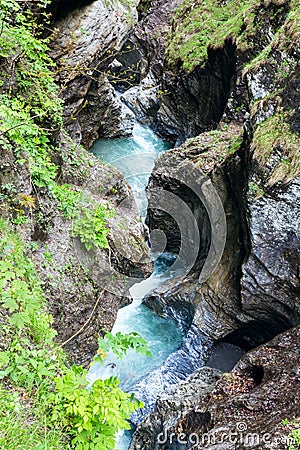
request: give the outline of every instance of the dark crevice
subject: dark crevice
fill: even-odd
[[[220,340],[219,342],[234,344],[246,351],[248,351],[271,340],[277,335],[296,325],[296,323],[290,321],[285,317],[281,317],[277,314],[268,318],[251,321],[242,325],[236,330],[230,333]]]
[[[250,378],[253,379],[256,386],[260,385],[262,382],[265,374],[264,369],[262,365],[254,365],[248,368],[244,371],[244,375],[245,375]]]
[[[47,11],[52,14],[54,20],[58,20],[63,18],[67,16],[70,12],[74,11],[80,7],[83,6],[91,4],[95,0],[53,0],[49,6],[48,4]]]

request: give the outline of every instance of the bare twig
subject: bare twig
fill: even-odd
[[[39,117],[43,116],[44,112],[43,114],[38,114],[34,116],[33,116],[29,119],[28,120],[15,125],[1,132],[0,131],[0,136],[2,136],[9,132],[10,131],[14,129],[24,125],[28,125],[30,120],[32,120]],[[33,126],[37,126],[36,124],[32,124]]]
[[[105,290],[104,288],[100,293],[94,306],[89,317],[88,318],[81,328],[69,338],[59,345],[59,347],[62,347],[66,345],[72,340],[76,337],[83,332],[86,327],[90,322],[99,303]]]

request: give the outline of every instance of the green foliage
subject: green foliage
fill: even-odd
[[[265,167],[269,159],[273,157],[278,161],[267,177],[268,186],[272,186],[279,182],[284,183],[288,182],[300,173],[300,153],[299,155],[300,140],[298,136],[292,131],[288,122],[288,116],[282,113],[278,112],[257,125],[254,133],[252,145],[254,152],[253,156],[257,161],[261,167]],[[280,152],[280,158],[277,157]]]
[[[16,338],[12,343],[9,349],[5,352],[1,352],[0,357],[0,367],[6,367],[2,370],[0,370],[0,379],[2,379],[9,376],[10,380],[16,385],[26,389],[28,393],[35,389],[40,388],[40,394],[50,387],[53,375],[59,369],[59,365],[57,362],[55,356],[53,359],[53,354],[49,353],[49,348],[42,347],[38,345],[33,346],[31,342],[27,339],[21,339]]]
[[[0,56],[7,61],[6,78],[2,82],[2,91],[0,95],[0,145],[4,151],[13,151],[20,164],[26,163],[30,172],[32,181],[37,186],[43,186],[47,187],[52,184],[56,176],[57,169],[51,161],[50,153],[54,150],[50,143],[49,134],[62,123],[61,112],[61,102],[57,95],[58,89],[54,81],[52,72],[53,62],[47,55],[47,40],[40,38],[40,29],[30,12],[23,12],[19,4],[13,0],[0,2],[1,38]],[[47,122],[47,130],[42,126]]]
[[[35,401],[43,402],[44,407],[39,409],[38,413],[43,414],[45,418],[45,427],[52,430],[56,429],[59,436],[72,436],[71,447],[77,450],[86,450],[99,448],[110,450],[114,449],[116,431],[129,428],[128,420],[133,411],[143,406],[133,395],[123,392],[119,387],[119,381],[115,376],[105,380],[96,380],[92,386],[88,386],[87,371],[81,367],[66,368],[62,363],[61,358],[57,358],[57,353],[44,348],[30,348],[30,342],[18,339],[14,341],[9,351],[0,352],[0,367],[6,367],[0,373],[1,378],[8,377],[18,387],[25,388]],[[126,350],[125,345],[122,350],[117,349],[118,354]],[[0,443],[1,441],[1,427],[0,429]]]
[[[17,159],[20,164],[27,164],[30,171],[32,180],[36,186],[47,186],[53,182],[56,176],[57,169],[51,161],[49,154],[50,147],[48,134],[37,125],[31,115],[31,105],[26,103],[24,100],[16,98],[9,99],[6,93],[0,96],[0,130],[3,134],[0,137],[0,144],[4,151],[13,151]]]
[[[248,186],[250,194],[253,195],[255,195],[259,189],[259,187],[256,183],[252,182],[249,182]]]
[[[25,255],[24,247],[18,235],[12,231],[4,220],[0,218],[0,287],[1,291],[0,296],[0,304],[9,312],[9,322],[12,328],[19,333],[26,331],[36,340],[40,340],[40,332],[38,324],[39,319],[44,325],[45,317],[43,310],[44,300],[42,290],[38,279],[36,276],[33,263]]]
[[[1,309],[6,312],[7,323],[1,327],[7,338],[7,348],[0,352],[0,379],[9,380],[15,387],[15,398],[19,389],[25,390],[26,396],[30,398],[30,405],[40,405],[30,411],[36,424],[44,423],[44,441],[41,440],[41,433],[33,430],[30,442],[36,442],[36,446],[46,441],[46,449],[71,448],[86,450],[98,448],[110,450],[114,450],[115,434],[119,428],[128,428],[127,420],[134,411],[143,405],[131,395],[124,392],[119,388],[119,381],[114,377],[107,380],[98,380],[90,387],[86,378],[87,371],[80,367],[67,368],[64,362],[65,357],[61,349],[54,342],[55,332],[51,326],[51,317],[43,311],[45,303],[42,290],[31,260],[26,257],[23,245],[18,235],[12,230],[7,222],[1,219],[0,224],[0,263]],[[99,340],[101,347],[95,359],[103,360],[104,350],[112,349],[118,356],[125,354],[128,349],[134,349],[149,356],[149,350],[144,340],[135,333],[123,336],[119,333],[114,337],[110,332],[105,338]],[[4,447],[12,450],[18,448],[17,441],[21,446],[26,442],[18,439],[13,440],[12,432],[16,429],[11,423],[7,428],[0,427],[0,446],[2,438],[12,442],[10,447]],[[8,413],[11,404],[8,400],[0,410],[0,416]],[[28,435],[31,426],[22,425],[21,429],[23,437]],[[68,438],[72,438],[71,444],[59,445]],[[8,399],[9,393],[0,390],[0,394]],[[53,445],[52,437],[56,437],[57,447]],[[26,444],[26,448],[38,448],[34,446],[30,447]]]
[[[0,389],[0,447],[9,450],[31,449],[38,450],[92,449],[97,448],[113,450],[114,446],[114,435],[118,428],[128,428],[127,418],[142,404],[121,390],[117,379],[99,380],[92,387],[87,386],[86,371],[80,367],[68,368],[65,363],[65,356],[54,340],[56,334],[51,325],[51,316],[46,312],[47,307],[40,282],[35,272],[33,261],[27,255],[19,235],[7,220],[0,219],[0,304],[2,341],[6,346],[0,350],[0,378],[10,390]],[[34,194],[19,192],[14,184],[8,183],[1,187],[0,200],[12,223],[18,225],[31,218],[30,214],[41,192],[58,200],[58,206],[68,220],[74,218],[75,229],[87,248],[98,247],[107,248],[107,220],[114,212],[108,207],[97,204],[84,209],[79,217],[80,193],[68,184],[58,185],[57,180],[58,169],[51,159],[56,150],[52,142],[53,132],[61,127],[62,121],[61,115],[62,107],[52,72],[54,62],[47,56],[48,40],[41,37],[41,29],[31,12],[26,10],[26,3],[13,0],[0,0],[0,60],[1,75],[0,86],[0,150],[11,159],[16,170],[20,164],[25,166]],[[126,337],[129,348],[142,347],[134,335],[131,340]],[[52,264],[52,253],[44,252],[45,259]],[[80,166],[79,159],[69,162],[70,166]],[[127,347],[123,341],[122,352]]]
[[[191,71],[198,65],[204,65],[207,59],[207,51],[209,47],[214,49],[223,47],[226,40],[232,40],[240,50],[248,50],[253,47],[254,37],[260,24],[264,20],[264,16],[267,7],[263,6],[261,0],[230,0],[222,3],[216,0],[195,0],[191,6],[191,0],[184,0],[177,9],[173,23],[173,31],[169,41],[167,52],[167,58],[171,64],[181,64],[186,71]],[[293,35],[295,42],[299,39],[299,10],[297,0],[292,0],[290,4],[291,10],[284,26],[288,29],[288,33]],[[277,15],[278,23],[285,15],[285,7],[288,2],[276,2],[278,9]],[[267,38],[265,42],[266,47],[258,58],[266,58],[270,48]],[[265,38],[261,36],[260,41]]]
[[[98,379],[88,389],[88,383],[86,379],[86,371],[81,368],[73,367],[62,377],[56,378],[56,392],[52,395],[53,409],[51,420],[54,424],[58,421],[63,424],[69,432],[73,435],[72,444],[76,450],[86,450],[100,448],[104,450],[114,450],[115,440],[114,436],[119,428],[124,429],[130,428],[126,419],[130,418],[131,413],[143,405],[130,394],[123,392],[119,387],[119,381],[115,376],[105,380]]]
[[[114,353],[119,357],[124,355],[128,349],[133,349],[138,352],[146,356],[151,357],[151,353],[146,342],[138,333],[134,332],[124,335],[118,331],[115,335],[109,332],[105,334],[105,338],[99,338],[98,344],[101,351],[107,352],[110,350]]]
[[[207,58],[207,50],[208,46],[215,48],[222,47],[226,39],[232,38],[241,47],[252,45],[247,42],[248,37],[254,34],[256,26],[254,21],[255,17],[255,9],[260,5],[260,1],[242,0],[231,0],[221,3],[216,0],[209,0],[199,1],[191,7],[191,1],[185,0],[178,8],[174,20],[174,29],[167,53],[168,59],[174,62],[179,61],[183,62],[183,68],[190,71],[199,64],[203,64]]]
[[[4,450],[19,450],[23,449],[30,450],[68,450],[71,448],[65,440],[64,442],[62,433],[53,428],[49,429],[43,419],[38,424],[31,414],[31,418],[27,423],[25,418],[29,411],[30,405],[27,398],[27,403],[23,392],[11,391],[5,389],[0,386],[0,448]],[[43,404],[35,403],[35,411],[43,410]]]
[[[228,155],[233,154],[239,150],[240,149],[243,142],[243,137],[240,133],[240,135],[232,137],[231,140],[230,145],[227,152]]]
[[[300,430],[299,426],[300,418],[295,418],[291,420],[290,421],[287,417],[281,421],[280,425],[288,432],[288,434],[286,442],[288,450],[296,450],[300,448]]]
[[[288,77],[290,72],[290,68],[297,63],[297,58],[293,58],[293,52],[289,51],[298,43],[300,36],[300,12],[298,0],[292,0],[290,3],[290,10],[284,23],[279,27],[270,43],[264,47],[260,53],[247,64],[244,66],[244,75],[250,71],[256,71],[259,67],[267,62],[277,68],[276,80],[280,79],[284,79]],[[278,65],[278,50],[282,51],[286,58]]]
[[[57,96],[58,88],[54,82],[52,72],[53,62],[47,54],[48,48],[48,40],[41,38],[42,30],[29,10],[25,12],[21,10],[21,6],[14,0],[0,2],[0,18],[2,25],[0,57],[14,60],[13,70],[11,73],[11,78],[8,82],[9,86],[9,93],[12,96],[17,93],[18,97],[23,99],[26,103],[31,105],[31,111],[32,115],[36,115],[40,118],[45,117],[50,114],[55,123],[61,123],[61,105]]]
[[[96,380],[92,385],[88,387],[87,371],[79,367],[74,366],[67,370],[64,375],[55,379],[56,385],[55,392],[49,396],[52,407],[51,420],[54,424],[58,422],[62,424],[69,433],[73,435],[72,444],[76,450],[90,450],[98,448],[105,450],[113,450],[115,443],[115,435],[119,429],[129,429],[130,427],[127,421],[132,413],[139,408],[143,407],[143,403],[134,398],[134,395],[123,392],[119,387],[119,380],[115,377],[103,380]],[[144,339],[136,333],[122,335],[119,331],[117,334],[107,333],[104,338],[99,338],[99,349],[94,361],[102,362],[107,352],[111,350],[120,358],[125,355],[129,348],[151,357],[150,351]]]
[[[292,430],[288,437],[289,440],[293,442],[288,446],[289,450],[294,450],[299,449],[300,445],[300,428],[298,429],[296,429]]]
[[[89,207],[84,208],[81,212],[81,216],[74,220],[73,230],[74,236],[79,236],[80,240],[85,246],[87,250],[99,248],[109,248],[108,244],[107,237],[109,233],[109,229],[107,226],[107,219],[114,215],[114,210],[106,206],[99,204],[88,208]]]
[[[3,151],[14,155],[17,163],[25,165],[30,175],[30,179],[35,188],[46,188],[49,194],[54,196],[59,202],[58,206],[68,220],[77,217],[74,229],[89,250],[92,246],[107,248],[108,244],[106,237],[108,233],[105,219],[111,215],[100,205],[91,212],[87,207],[83,211],[82,220],[78,219],[78,214],[80,193],[67,184],[58,185],[56,181],[58,169],[52,161],[52,155],[57,151],[51,143],[51,133],[62,125],[62,106],[58,96],[58,89],[55,83],[52,71],[53,67],[53,62],[47,54],[48,48],[48,40],[40,37],[41,30],[34,17],[29,11],[24,12],[15,0],[2,0],[0,4],[0,19],[2,20],[0,56],[7,61],[8,81],[3,81],[0,96],[0,145]],[[10,208],[13,215],[13,222],[17,225],[27,222],[28,218],[22,209]],[[13,309],[17,306],[11,302]]]
[[[243,141],[243,137],[241,131],[241,127],[233,124],[223,126],[221,130],[213,130],[203,133],[196,137],[188,139],[182,146],[185,149],[187,149],[188,155],[192,154],[192,160],[194,164],[198,166],[206,173],[210,172],[214,168],[216,164],[220,165],[228,158],[239,150]]]
[[[59,201],[59,208],[67,219],[71,219],[75,217],[75,216],[78,211],[78,206],[79,200],[81,196],[81,192],[75,190],[72,186],[67,184],[61,185],[53,185],[53,191],[55,196]]]
[[[261,188],[261,184],[258,179],[257,181],[250,181],[248,184],[248,190],[250,195],[256,197],[254,198],[259,198],[265,194],[265,193],[262,187]]]

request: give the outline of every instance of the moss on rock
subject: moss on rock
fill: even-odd
[[[288,2],[286,0],[266,1],[254,0],[256,1],[242,0],[244,1],[231,0],[227,2],[217,2],[216,0],[194,1],[186,0],[178,7],[173,24],[173,32],[169,42],[168,53],[168,58],[171,64],[181,64],[186,71],[190,71],[200,64],[204,64],[207,58],[207,50],[209,47],[214,49],[223,47],[226,40],[230,40],[236,44],[238,49],[243,51],[253,49],[254,45],[254,38],[259,31],[262,23],[266,20],[270,20],[270,24],[275,28],[279,25],[286,15]],[[261,36],[261,44],[267,43],[269,36]]]
[[[272,116],[259,123],[255,129],[252,143],[253,157],[260,169],[264,174],[265,182],[271,187],[278,183],[286,184],[297,176],[300,172],[300,155],[299,151],[300,145],[300,137],[291,131],[290,125],[286,119],[286,115],[278,112]]]

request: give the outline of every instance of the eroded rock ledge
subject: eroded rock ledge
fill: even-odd
[[[99,137],[114,137],[131,134],[133,124],[132,115],[119,99],[112,86],[107,79],[107,63],[111,54],[120,48],[137,19],[137,11],[135,5],[119,1],[107,2],[103,0],[97,0],[70,12],[67,16],[56,23],[57,32],[52,45],[52,56],[57,63],[57,80],[61,87],[61,96],[65,104],[64,114],[65,126],[72,138],[88,148]]]
[[[173,399],[162,396],[157,403],[156,409],[136,432],[130,450],[150,450],[167,449],[171,450],[202,449],[227,450],[254,448],[283,449],[290,429],[280,424],[283,419],[299,418],[300,384],[299,346],[300,328],[296,327],[278,336],[268,343],[246,354],[238,363],[232,372],[223,375],[212,392],[205,395],[201,381],[201,373],[208,369],[204,368],[197,373],[183,383],[173,390]],[[186,390],[184,394],[188,402],[183,405],[180,394],[184,386]]]

